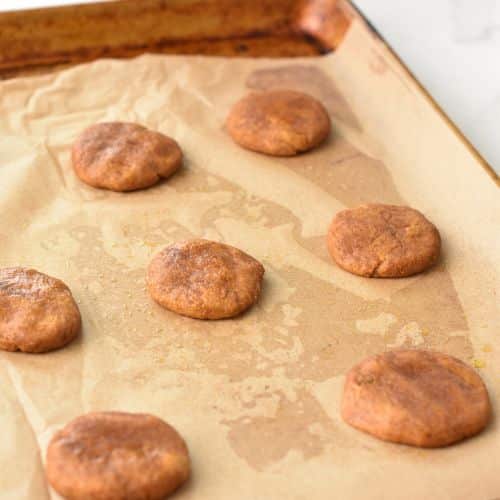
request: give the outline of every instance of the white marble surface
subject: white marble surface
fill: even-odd
[[[500,118],[500,0],[354,0],[354,2],[393,48],[450,117],[464,133],[496,171],[500,174],[500,132],[496,125]]]
[[[401,57],[417,77],[492,166],[500,173],[500,134],[495,123],[500,120],[500,0],[354,0],[354,2]],[[75,0],[0,0],[0,10],[20,9],[34,7],[75,3]],[[78,3],[85,3],[93,0],[79,0]]]

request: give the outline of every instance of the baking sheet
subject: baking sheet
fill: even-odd
[[[46,446],[53,433],[75,416],[93,410],[122,410],[154,413],[174,425],[186,439],[193,459],[193,477],[175,497],[181,499],[471,499],[492,500],[500,495],[500,443],[497,419],[480,436],[444,450],[423,450],[380,442],[345,425],[338,416],[344,373],[363,357],[398,346],[436,348],[479,366],[496,409],[500,391],[499,303],[500,202],[495,184],[384,47],[356,20],[338,52],[324,57],[280,61],[146,55],[130,61],[103,60],[50,75],[0,83],[0,265],[26,265],[63,279],[72,289],[83,315],[83,335],[67,348],[41,356],[0,352],[0,422],[4,432],[0,445],[0,495],[2,499],[57,499],[44,480],[43,465]],[[235,245],[259,259],[266,266],[265,286],[259,304],[238,319],[207,322],[180,317],[153,304],[144,287],[145,269],[153,254],[172,241],[201,236]],[[338,210],[366,202],[408,203],[426,214],[440,229],[444,244],[442,261],[428,273],[402,280],[372,280],[353,276],[337,268],[328,257],[324,239],[330,219]],[[168,181],[145,191],[123,194],[92,189],[75,178],[70,163],[70,145],[83,128],[97,121],[132,120],[171,135],[181,144],[186,157],[183,169]],[[320,99],[330,111],[335,128],[329,141],[317,150],[295,158],[271,158],[238,148],[222,127],[231,103],[250,90],[285,87],[308,92]]]

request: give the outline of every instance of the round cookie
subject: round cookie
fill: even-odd
[[[151,415],[114,412],[97,412],[84,415],[75,419],[54,435],[48,446],[46,468],[47,478],[54,489],[64,497],[73,500],[107,500],[116,499],[151,500],[162,500],[187,480],[190,472],[190,464],[188,452],[185,442],[172,427],[160,419]]]
[[[89,127],[78,137],[72,148],[72,161],[75,172],[82,181],[94,187],[123,192],[146,188],[155,184],[162,178],[170,177],[182,164],[182,153],[177,143],[169,137],[134,123],[111,122],[95,124]]]
[[[328,113],[322,104],[312,97],[306,94],[289,90],[273,90],[260,93],[252,93],[237,102],[230,111],[226,121],[226,127],[234,141],[245,148],[270,155],[281,156],[291,156],[312,149],[326,139],[330,132],[331,124]]]
[[[259,297],[264,271],[263,266],[255,259],[236,248],[221,243],[200,239],[196,239],[170,245],[155,256],[148,267],[147,282],[149,291],[154,300],[162,306],[179,314],[200,319],[218,319],[236,316],[254,304]]]
[[[20,351],[34,353],[41,353],[59,348],[69,343],[79,334],[81,326],[81,318],[79,310],[68,287],[61,281],[32,269],[28,269],[20,267],[0,268],[0,349],[11,351]]]
[[[342,268],[354,274],[367,277],[394,278],[409,276],[424,271],[435,263],[440,255],[441,241],[439,233],[435,226],[419,212],[409,207],[379,204],[369,204],[341,211],[334,218],[330,226],[327,238],[328,249],[334,261]]]
[[[367,359],[349,371],[346,379],[342,403],[342,417],[350,425],[383,440],[423,447],[439,447],[448,445],[479,433],[489,422],[491,410],[487,390],[479,375],[471,368],[456,358],[436,352],[421,350],[401,350],[384,353]]]

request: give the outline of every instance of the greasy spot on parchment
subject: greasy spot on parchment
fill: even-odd
[[[353,128],[360,129],[360,124],[347,102],[330,78],[320,69],[316,67],[307,65],[291,65],[277,68],[261,69],[254,72],[250,75],[246,82],[247,87],[257,90],[268,90],[274,88],[287,88],[307,93],[319,99],[328,110],[332,116],[347,124]]]
[[[290,451],[295,450],[302,454],[305,460],[321,454],[334,433],[334,425],[319,403],[309,392],[303,390],[297,392],[297,398],[295,402],[289,401],[283,394],[279,394],[279,405],[275,415],[271,417],[256,417],[251,419],[244,417],[233,420],[222,421],[230,427],[228,437],[230,442],[237,455],[246,460],[255,468],[260,470],[284,458]]]
[[[362,153],[353,146],[344,138],[334,133],[329,148],[319,148],[303,156],[292,157],[285,160],[286,164],[296,172],[318,185],[325,191],[341,202],[347,207],[352,207],[366,203],[375,203],[404,204],[404,200],[400,196],[396,190],[390,173],[383,163]]]
[[[319,68],[303,65],[290,65],[284,67],[263,69],[255,71],[249,76],[246,83],[249,88],[260,90],[269,90],[275,88],[288,88],[308,93],[320,100],[327,109],[333,121],[334,129],[327,147],[314,149],[306,154],[284,159],[283,164],[293,167],[294,171],[300,173],[305,177],[319,185],[330,194],[347,206],[354,206],[366,202],[403,203],[395,188],[390,173],[383,163],[360,152],[335,130],[336,120],[355,128],[360,128],[356,117],[331,78]]]

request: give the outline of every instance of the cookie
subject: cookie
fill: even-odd
[[[322,104],[312,97],[306,94],[289,90],[272,90],[259,93],[252,93],[237,102],[230,111],[226,123],[226,128],[234,141],[245,148],[270,155],[279,156],[291,156],[311,149],[317,146],[326,139],[330,132],[331,124],[328,113]]]
[[[147,285],[152,298],[163,307],[182,315],[200,319],[218,319],[236,316],[254,304],[259,297],[264,271],[263,266],[255,259],[236,248],[221,243],[200,239],[196,239],[169,246],[155,256],[149,266],[147,277]]]
[[[40,353],[60,348],[70,342],[79,334],[81,326],[81,318],[79,310],[68,287],[61,281],[32,269],[17,267],[0,269],[0,349],[11,351],[20,351],[34,353]]]
[[[134,123],[111,122],[95,124],[86,129],[77,139],[72,148],[72,162],[76,175],[84,182],[94,187],[123,192],[146,188],[155,184],[161,179],[169,177],[182,165],[182,153],[177,143],[169,137]]]
[[[423,447],[439,447],[449,445],[479,433],[489,422],[491,410],[487,390],[479,375],[471,368],[456,358],[436,352],[421,350],[398,350],[368,358],[352,369],[347,375],[342,402],[342,417],[350,425],[383,440]]]
[[[132,500],[162,500],[187,480],[190,472],[190,464],[188,452],[185,442],[172,427],[160,419],[151,415],[114,412],[97,412],[84,415],[75,419],[54,435],[48,446],[46,465],[46,473],[51,486],[63,497],[73,500],[111,500],[115,499]]]
[[[424,271],[435,263],[440,255],[441,241],[439,233],[435,226],[418,211],[408,207],[378,204],[370,204],[339,212],[334,218],[330,226],[327,238],[328,249],[334,261],[345,270],[358,275],[368,277],[392,278],[405,277]]]

